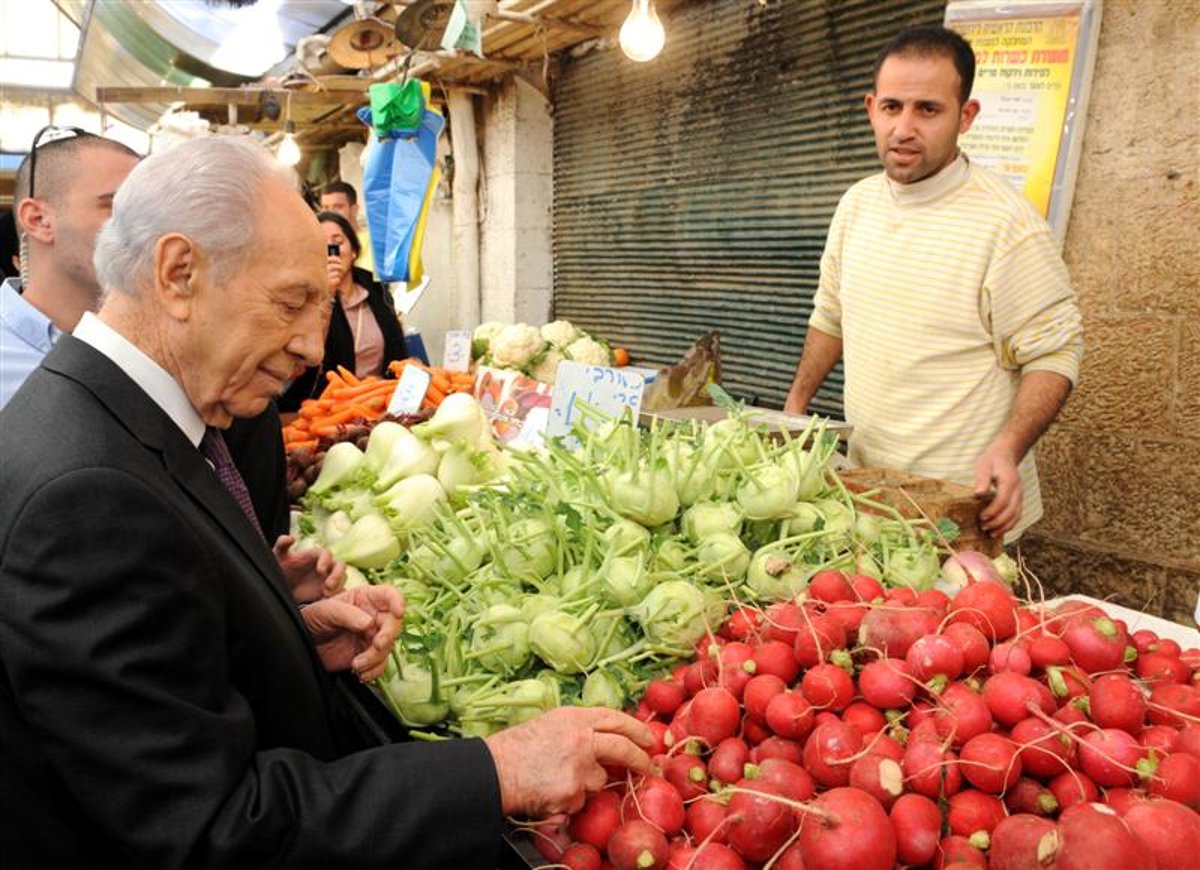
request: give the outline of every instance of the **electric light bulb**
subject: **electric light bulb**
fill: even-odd
[[[631,12],[621,27],[619,38],[619,43],[622,50],[630,59],[640,62],[650,61],[660,53],[665,43],[665,32],[653,6],[653,0],[633,0]]]
[[[289,120],[285,127],[285,133],[276,151],[276,158],[279,163],[285,166],[294,166],[298,164],[301,158],[301,151],[295,137],[293,124]]]

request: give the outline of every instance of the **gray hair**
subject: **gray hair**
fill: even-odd
[[[218,136],[189,141],[141,160],[119,188],[113,201],[113,214],[97,236],[94,258],[97,279],[105,295],[113,291],[135,293],[152,283],[156,241],[168,233],[181,233],[192,240],[210,256],[215,281],[222,282],[244,265],[253,249],[255,220],[262,205],[259,198],[262,184],[274,178],[298,190],[298,179],[294,171],[277,163],[266,147],[247,139]]]

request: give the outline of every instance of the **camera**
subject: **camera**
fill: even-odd
[[[327,256],[340,257],[340,245],[337,243],[328,243],[327,246]]]

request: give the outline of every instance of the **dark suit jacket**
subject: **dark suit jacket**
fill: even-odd
[[[0,415],[0,860],[1,867],[494,867],[502,828],[497,778],[486,746],[478,740],[372,746],[331,687],[269,551],[187,438],[120,368],[87,345],[65,335]]]
[[[325,387],[325,372],[335,370],[340,365],[352,372],[356,371],[356,357],[352,330],[339,298],[335,298],[325,342],[325,355],[321,366],[308,369],[291,384],[278,403],[282,411],[295,411],[304,399],[317,397]],[[402,329],[396,314],[391,294],[365,270],[354,268],[354,282],[368,290],[367,304],[381,331],[384,343],[383,370],[374,374],[383,375],[389,362],[408,357],[408,353]]]
[[[253,418],[235,419],[232,424],[223,434],[231,455],[247,487],[254,510],[267,541],[273,545],[276,539],[289,531],[289,504],[286,489],[286,457],[283,445],[281,420],[276,406],[273,402],[263,413]]]

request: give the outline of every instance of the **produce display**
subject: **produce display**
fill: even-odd
[[[539,327],[523,323],[509,324],[494,321],[485,323],[476,328],[473,335],[472,356],[480,364],[498,368],[516,370],[544,383],[553,384],[558,363],[564,359],[594,365],[627,365],[630,361],[628,351],[621,348],[611,349],[605,342],[590,335],[566,320],[557,320]]]

